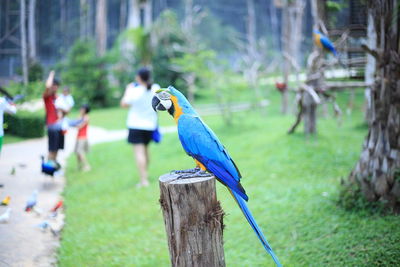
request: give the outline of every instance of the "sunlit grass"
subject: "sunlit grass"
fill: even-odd
[[[365,212],[348,212],[337,206],[338,187],[341,177],[345,179],[358,158],[366,129],[363,125],[362,106],[362,91],[357,98],[355,109],[351,115],[344,115],[342,127],[332,118],[318,120],[318,136],[310,139],[303,137],[301,126],[297,133],[289,136],[285,133],[293,121],[293,116],[282,116],[278,114],[279,96],[272,94],[272,103],[264,116],[254,111],[236,114],[233,127],[225,127],[217,115],[203,118],[217,134],[235,160],[243,175],[242,183],[249,196],[249,206],[277,255],[285,266],[395,266],[400,258],[400,217],[371,215]],[[159,203],[158,176],[171,170],[191,167],[194,163],[183,152],[176,134],[168,134],[160,145],[151,145],[151,187],[143,189],[134,188],[138,177],[133,159],[132,148],[123,141],[94,146],[89,156],[93,171],[84,174],[77,172],[74,158],[69,159],[67,172],[68,182],[64,193],[66,206],[66,223],[59,252],[59,266],[170,266],[165,230]],[[272,259],[264,250],[224,186],[217,185],[218,197],[227,215],[225,219],[224,245],[227,266],[274,266]],[[348,99],[346,94],[338,96],[343,107]],[[170,123],[172,118],[162,117],[162,123]]]

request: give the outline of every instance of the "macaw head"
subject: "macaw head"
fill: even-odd
[[[322,35],[322,34],[319,30],[315,29],[314,31],[313,29],[313,33],[318,35]]]
[[[156,92],[152,100],[152,106],[155,111],[168,111],[176,120],[182,114],[190,114],[197,115],[197,114],[189,102],[183,94],[172,86],[170,86],[167,88],[161,89]]]

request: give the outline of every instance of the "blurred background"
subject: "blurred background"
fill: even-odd
[[[151,146],[150,187],[139,190],[133,186],[138,177],[131,150],[124,142],[126,111],[118,106],[127,84],[133,82],[137,70],[145,65],[152,71],[153,81],[164,87],[172,85],[184,93],[229,150],[244,177],[242,183],[250,197],[249,206],[284,266],[396,266],[400,257],[399,219],[380,204],[390,202],[398,212],[399,202],[394,193],[398,172],[391,173],[390,188],[380,195],[375,192],[371,200],[363,189],[373,175],[368,172],[360,183],[355,182],[363,141],[371,126],[374,111],[371,90],[376,69],[375,58],[365,52],[361,45],[377,48],[377,36],[374,20],[374,7],[363,0],[57,0],[0,0],[0,85],[13,95],[24,94],[25,98],[16,116],[5,115],[5,144],[17,144],[31,138],[43,137],[45,133],[44,111],[42,97],[45,80],[50,70],[54,69],[62,84],[71,88],[76,104],[89,103],[92,107],[90,126],[110,138],[94,142],[88,157],[93,169],[86,173],[77,172],[75,158],[69,157],[66,162],[66,185],[63,193],[66,209],[66,220],[56,258],[59,266],[169,266],[169,257],[164,226],[159,203],[158,177],[171,170],[192,168],[193,163],[183,152],[174,129],[174,121],[165,113],[159,115],[159,121],[165,136],[160,144]],[[225,188],[218,185],[218,197],[225,211],[224,246],[227,266],[274,266]],[[330,39],[337,52],[322,50],[314,40],[315,28]],[[379,157],[378,165],[384,169],[383,160]],[[78,109],[72,111],[71,118],[78,115]],[[398,153],[389,161],[395,163]]]

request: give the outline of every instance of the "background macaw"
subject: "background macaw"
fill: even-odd
[[[333,44],[327,36],[323,35],[320,31],[316,30],[314,30],[314,41],[316,45],[322,49],[328,50],[328,51],[332,52],[335,57],[338,57],[338,54]]]
[[[281,265],[256,222],[246,204],[248,197],[240,182],[241,175],[237,167],[225,148],[211,129],[204,123],[183,94],[173,87],[169,85],[168,89],[162,89],[157,92],[152,100],[152,105],[155,111],[163,111],[167,110],[173,117],[177,123],[179,138],[184,149],[189,156],[193,157],[196,163],[196,168],[188,170],[176,171],[181,174],[181,178],[186,178],[196,176],[203,176],[208,175],[206,171],[213,173],[216,178],[227,187],[235,199],[249,223],[257,235],[266,250],[271,255],[277,266]]]

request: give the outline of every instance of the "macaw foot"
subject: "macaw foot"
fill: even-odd
[[[171,174],[192,174],[196,173],[200,171],[200,168],[198,167],[195,168],[183,170],[175,170],[171,171]]]
[[[186,179],[202,177],[211,177],[214,175],[203,170],[198,170],[197,172],[193,173],[183,173],[178,176],[177,179]]]

